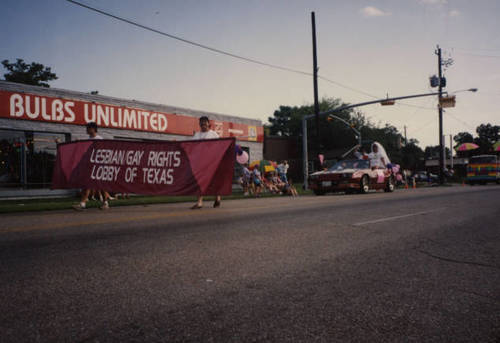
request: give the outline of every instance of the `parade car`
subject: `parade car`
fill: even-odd
[[[387,169],[381,169],[371,168],[369,160],[357,160],[344,160],[337,163],[327,170],[316,172],[310,175],[308,179],[309,188],[317,195],[322,195],[329,192],[339,192],[352,193],[357,192],[362,193],[366,193],[370,190],[377,190],[382,189],[387,192],[393,192],[395,187],[395,179],[393,173]]]

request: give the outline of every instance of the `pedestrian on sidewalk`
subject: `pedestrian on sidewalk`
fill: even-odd
[[[193,139],[199,140],[210,139],[216,139],[220,138],[218,134],[214,131],[210,129],[210,124],[208,116],[201,116],[199,120],[200,131],[194,134]],[[191,207],[191,209],[201,209],[203,206],[203,196],[199,195],[196,204]],[[213,207],[216,208],[220,207],[221,203],[221,196],[216,194],[216,198]]]
[[[89,137],[87,138],[90,140],[101,140],[104,138],[98,134],[98,125],[94,122],[89,122],[86,126],[86,130]],[[73,205],[73,209],[78,211],[86,209],[86,204],[88,200],[92,190],[89,188],[85,188],[87,189],[82,189],[80,203]],[[101,199],[102,203],[100,207],[101,210],[105,210],[109,209],[109,200],[110,196],[108,192],[104,191],[97,191],[97,193],[101,192],[103,198]]]

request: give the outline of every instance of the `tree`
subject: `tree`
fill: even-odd
[[[366,151],[370,151],[370,142],[377,141],[384,146],[392,162],[402,164],[407,168],[417,165],[423,155],[423,151],[418,146],[418,141],[410,141],[413,146],[407,149],[408,153],[416,153],[410,158],[406,158],[401,147],[402,135],[394,126],[387,124],[381,127],[370,122],[362,112],[349,109],[334,114],[351,124],[347,125],[341,121],[336,119],[329,121],[324,117],[320,118],[320,131],[322,151],[331,157],[335,154],[343,153],[358,143],[353,128],[361,132]],[[286,136],[297,140],[298,147],[302,145],[302,118],[315,112],[312,104],[300,106],[280,106],[269,119],[268,131],[270,135]],[[345,105],[339,98],[325,98],[320,101],[320,113]],[[312,150],[315,146],[315,120],[311,118],[308,122],[308,145]]]
[[[477,153],[490,153],[494,144],[500,139],[500,126],[496,125],[492,125],[489,123],[487,124],[481,124],[476,128],[476,132],[479,136],[474,139],[474,142],[479,145],[479,149],[477,149]]]
[[[401,165],[404,169],[408,169],[415,170],[422,169],[424,156],[424,152],[418,145],[418,140],[414,139],[409,139],[407,144],[402,148],[401,153],[402,154]]]
[[[51,67],[46,67],[42,64],[34,62],[30,64],[25,63],[23,59],[17,59],[16,63],[11,63],[7,60],[3,60],[2,63],[3,67],[8,70],[8,73],[4,74],[5,80],[7,81],[45,87],[50,87],[47,81],[57,80],[56,74],[51,72]]]
[[[440,146],[438,145],[434,146],[428,146],[426,147],[424,152],[425,154],[425,159],[439,159],[440,155]],[[450,151],[448,147],[445,147],[445,158],[450,158],[451,156]]]
[[[314,108],[312,104],[298,106],[280,106],[268,120],[270,124],[267,126],[271,135],[285,136],[297,140],[298,145],[302,146],[302,121],[303,117],[314,113]],[[328,121],[325,116],[320,119],[320,126],[321,146],[323,152],[354,146],[357,141],[351,128],[340,121],[336,120]],[[340,99],[334,98],[324,98],[319,102],[320,112],[324,112],[345,105]],[[353,110],[345,110],[334,114],[355,126],[359,123],[363,122],[364,118],[359,115],[352,116]],[[310,148],[315,147],[315,131],[316,120],[312,119],[308,121],[308,145]]]
[[[468,132],[459,132],[458,134],[453,137],[453,139],[456,143],[456,146],[458,146],[464,143],[472,143],[474,140],[473,135]]]

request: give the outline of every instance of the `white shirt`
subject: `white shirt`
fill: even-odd
[[[198,140],[205,139],[216,139],[220,138],[218,134],[214,131],[213,130],[209,130],[205,132],[196,132],[193,137],[193,139],[200,139]]]
[[[289,168],[289,165],[288,164],[284,164],[282,163],[278,165],[278,169],[284,174],[286,175]]]
[[[104,138],[101,136],[97,135],[94,137],[89,136],[89,138],[87,139],[94,140],[101,140]]]
[[[378,152],[376,153],[373,152],[369,154],[370,162],[371,166],[374,167],[380,168],[384,168],[386,167],[382,160],[383,157],[381,153]]]

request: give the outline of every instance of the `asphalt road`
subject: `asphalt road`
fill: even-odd
[[[109,211],[57,212],[5,215],[0,218],[0,342],[106,342],[143,341],[244,342],[265,341],[328,342],[343,341],[388,342],[500,342],[500,186],[477,186],[470,187],[432,188],[363,195],[334,195],[318,197],[250,199],[224,202],[221,209],[188,210],[189,204],[159,205],[113,208]]]

